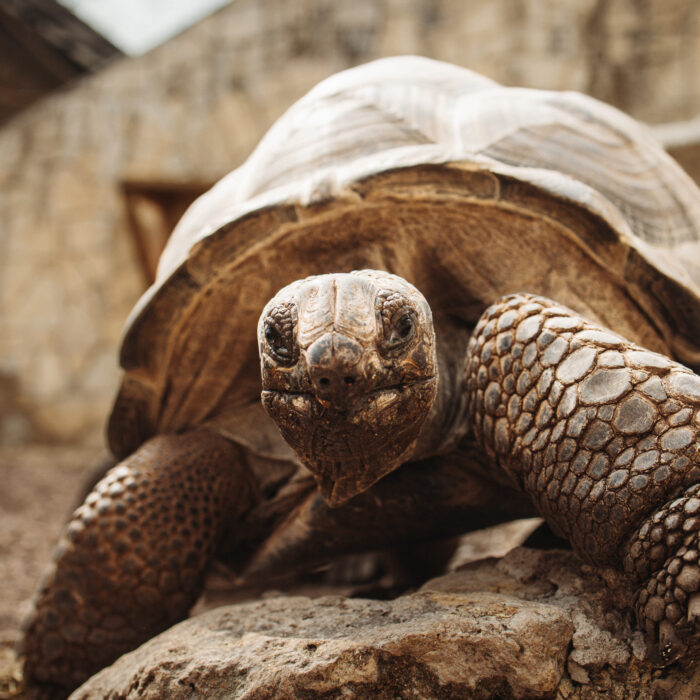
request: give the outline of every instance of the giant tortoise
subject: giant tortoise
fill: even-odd
[[[539,514],[593,565],[622,568],[637,585],[635,612],[653,661],[670,664],[695,644],[700,613],[700,456],[700,379],[691,369],[700,367],[700,191],[641,125],[612,108],[582,94],[508,88],[461,68],[421,57],[388,58],[335,75],[317,86],[278,120],[246,162],[193,204],[175,230],[162,256],[156,280],[129,318],[121,352],[123,379],[108,426],[109,445],[119,463],[100,481],[68,523],[24,634],[26,673],[31,682],[68,690],[120,655],[189,614],[211,561],[221,559],[243,580],[320,564],[342,554],[429,541],[526,515]]]

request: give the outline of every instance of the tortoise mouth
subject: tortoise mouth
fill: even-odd
[[[261,396],[264,408],[277,425],[285,440],[314,475],[324,498],[329,505],[336,506],[368,488],[383,476],[396,468],[408,458],[436,396],[438,380],[434,375],[407,382],[387,384],[364,392],[348,403],[347,407],[337,408],[318,398],[314,393],[279,390],[264,390]]]
[[[437,379],[433,374],[417,379],[384,385],[349,396],[341,406],[319,396],[312,390],[305,391],[286,389],[263,389],[261,396],[264,404],[275,396],[279,398],[288,397],[293,407],[300,411],[305,405],[309,409],[320,407],[325,413],[329,411],[336,413],[340,416],[345,416],[368,410],[372,408],[381,410],[398,399],[405,393],[430,383],[434,383]]]

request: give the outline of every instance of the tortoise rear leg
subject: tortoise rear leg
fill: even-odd
[[[530,496],[541,514],[557,532],[569,538],[576,552],[593,563],[623,567],[640,585],[636,607],[639,625],[647,634],[652,659],[667,664],[684,652],[688,632],[693,630],[698,614],[700,579],[698,532],[700,528],[700,378],[683,366],[622,339],[546,299],[522,294],[505,298],[485,311],[470,341],[466,364],[469,399],[475,434],[504,473]]]
[[[27,682],[54,688],[57,696],[63,695],[116,658],[186,616],[202,589],[204,572],[225,529],[251,505],[253,490],[238,448],[229,441],[205,431],[155,437],[107,473],[73,515],[55,551],[53,565],[39,588],[32,615],[26,623],[23,644]]]

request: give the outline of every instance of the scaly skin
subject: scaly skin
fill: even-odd
[[[684,651],[684,638],[695,619],[700,578],[698,535],[700,528],[700,378],[685,367],[635,345],[543,298],[517,294],[500,300],[483,314],[470,340],[466,361],[468,398],[474,431],[480,442],[506,476],[530,495],[539,511],[558,532],[570,540],[576,552],[593,563],[622,567],[641,584],[635,606],[640,627],[646,631],[652,658],[667,664]]]
[[[639,583],[636,613],[651,645],[652,657],[665,664],[680,655],[700,603],[699,533],[700,529],[700,378],[668,358],[646,351],[543,298],[520,295],[505,298],[486,311],[469,341],[465,362],[466,398],[474,434],[499,472],[496,482],[510,481],[514,488],[496,518],[519,517],[527,503],[518,496],[524,492],[553,527],[570,540],[577,553],[594,564],[620,566]],[[25,637],[28,680],[62,688],[61,694],[119,656],[186,615],[201,590],[203,574],[222,535],[231,532],[257,498],[239,448],[212,432],[202,430],[153,438],[106,475],[75,514],[57,550],[55,566],[41,588]],[[434,356],[427,356],[420,342],[434,343],[428,313],[413,313],[411,332],[394,339],[406,315],[378,313],[373,290],[356,273],[326,296],[337,306],[344,302],[354,313],[338,315],[349,327],[342,336],[332,322],[320,339],[310,339],[307,365],[300,364],[294,325],[261,326],[261,342],[276,344],[285,373],[268,357],[262,373],[289,408],[278,420],[307,421],[309,430],[330,431],[341,447],[347,443],[342,430],[349,420],[344,408],[357,412],[370,425],[393,426],[397,402],[421,396],[401,383],[421,369],[433,381]],[[339,500],[331,478],[324,494],[332,509],[315,507],[313,498],[289,517],[261,548],[263,562],[289,563],[289,553],[319,550],[318,539],[333,543],[326,555],[336,549],[351,551],[365,524],[386,521],[384,537],[406,536],[406,520],[412,513],[437,512],[432,527],[453,529],[455,517],[470,503],[461,497],[464,490],[478,500],[473,473],[488,474],[488,466],[455,450],[447,457],[458,462],[425,470],[426,485],[411,476],[411,466],[367,492],[378,478],[396,467],[381,461],[388,440],[375,441],[379,451],[367,458],[365,483],[351,476]],[[444,398],[465,399],[449,374],[442,375]],[[350,318],[363,320],[366,354],[359,351]],[[327,411],[327,424],[314,424],[318,404]],[[375,344],[393,340],[385,355],[378,356]],[[398,311],[409,309],[413,292],[409,289]],[[478,525],[467,517],[457,523],[465,529]],[[288,377],[297,382],[285,400]],[[432,416],[441,426],[446,407]],[[387,498],[375,498],[385,487],[391,491]],[[415,403],[430,412],[430,400]],[[323,310],[317,292],[314,309]],[[381,397],[390,411],[383,415]]]
[[[162,435],[149,440],[138,451],[109,471],[75,513],[55,551],[54,563],[37,593],[34,612],[26,624],[24,642],[25,672],[29,685],[41,685],[44,697],[62,697],[102,667],[184,617],[201,592],[204,573],[221,535],[250,504],[252,491],[237,446],[213,433],[200,431],[176,435]]]

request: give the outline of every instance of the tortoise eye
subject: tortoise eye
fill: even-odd
[[[377,296],[377,310],[382,332],[381,349],[385,352],[391,353],[402,350],[412,341],[416,334],[417,320],[416,312],[409,300],[398,292],[384,291]]]
[[[395,329],[400,338],[405,340],[410,335],[413,330],[414,326],[413,320],[410,315],[407,314],[399,319],[396,325]]]
[[[274,359],[282,364],[290,364],[296,360],[297,348],[295,338],[295,324],[296,316],[295,309],[292,304],[281,304],[272,308],[269,312],[264,324],[264,336],[269,353]]]

